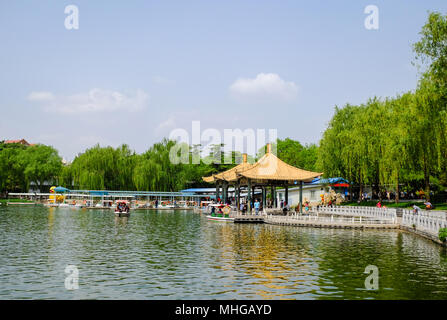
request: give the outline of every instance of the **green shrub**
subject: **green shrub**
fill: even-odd
[[[439,231],[439,239],[443,242],[445,242],[447,238],[447,228],[441,228]]]

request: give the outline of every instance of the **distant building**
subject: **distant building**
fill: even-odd
[[[5,140],[4,143],[7,144],[19,144],[27,146],[33,146],[36,144],[32,144],[28,143],[25,139],[21,139],[19,140]]]
[[[55,185],[55,181],[44,181],[41,186],[40,186],[34,182],[30,182],[29,186],[28,193],[48,193],[51,187],[51,186]]]

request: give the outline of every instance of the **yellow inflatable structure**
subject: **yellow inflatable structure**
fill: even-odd
[[[59,203],[64,202],[65,198],[65,196],[60,195],[54,196],[56,195],[50,195],[49,198],[49,200],[53,202],[53,203]],[[51,193],[55,193],[55,190],[53,190],[57,187],[53,186],[51,187],[49,192]],[[56,202],[55,201],[55,196],[56,198]]]

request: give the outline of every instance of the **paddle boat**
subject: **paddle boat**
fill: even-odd
[[[156,208],[159,209],[174,209],[176,206],[175,205],[170,202],[172,201],[162,201],[160,205]]]
[[[231,207],[223,204],[210,204],[207,206],[211,208],[211,214],[206,216],[207,219],[210,220],[216,221],[233,222],[234,218],[230,217]]]
[[[125,200],[117,200],[116,203],[116,207],[114,212],[116,217],[129,217],[130,215],[130,206],[129,201]]]

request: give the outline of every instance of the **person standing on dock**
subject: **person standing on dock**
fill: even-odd
[[[255,211],[255,215],[258,215],[260,206],[260,201],[259,203],[258,199],[256,199],[254,205]]]

